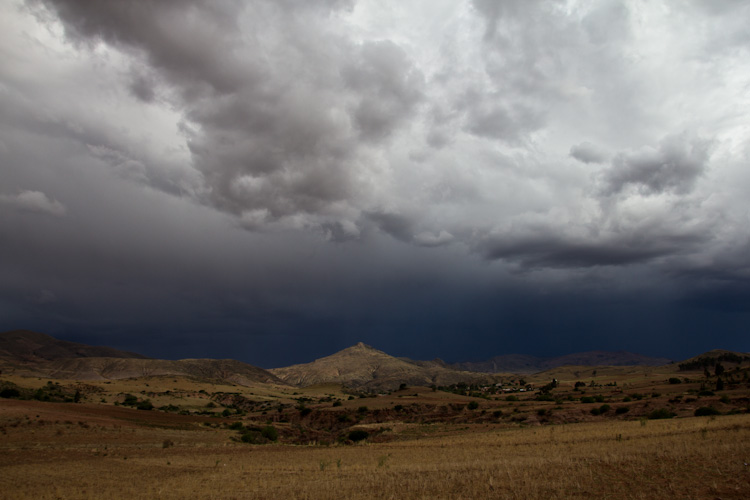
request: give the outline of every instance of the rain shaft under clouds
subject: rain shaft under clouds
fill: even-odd
[[[5,327],[37,327],[50,333],[167,355],[180,337],[181,355],[232,356],[267,366],[301,360],[362,340],[399,355],[473,357],[515,351],[544,354],[595,348],[627,349],[674,357],[712,346],[750,350],[742,329],[750,313],[748,214],[750,36],[745,25],[750,9],[745,2],[476,2],[117,1],[30,0],[2,6],[0,120],[0,323]],[[291,338],[300,349],[278,354]]]

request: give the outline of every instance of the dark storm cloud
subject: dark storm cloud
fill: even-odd
[[[612,165],[606,174],[607,192],[616,193],[631,185],[649,194],[653,194],[665,192],[686,193],[692,189],[698,177],[704,173],[709,155],[710,142],[698,139],[689,139],[685,134],[668,137],[662,140],[658,148],[645,148],[638,151],[618,154],[612,161]]]
[[[235,357],[266,366],[308,361],[361,340],[395,354],[417,357],[479,357],[516,351],[545,354],[604,348],[692,355],[726,341],[725,348],[746,347],[748,252],[747,189],[748,175],[746,6],[620,2],[432,1],[399,3],[274,1],[132,1],[14,0],[0,6],[0,239],[0,326],[35,328],[75,340],[110,344],[152,355]]]
[[[488,259],[502,259],[513,262],[517,262],[526,268],[583,268],[601,266],[624,266],[647,262],[660,257],[676,255],[703,241],[704,237],[694,234],[676,234],[667,236],[661,231],[654,231],[658,238],[652,238],[645,232],[615,235],[611,238],[598,238],[580,239],[557,237],[551,232],[534,237],[510,237],[506,239],[491,239],[479,245],[478,250]]]
[[[396,239],[405,242],[410,242],[413,238],[413,233],[414,229],[413,222],[407,217],[397,214],[385,212],[371,212],[366,214],[367,218],[373,222],[382,231]]]

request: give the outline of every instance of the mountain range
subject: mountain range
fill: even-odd
[[[102,380],[154,376],[179,375],[204,380],[221,380],[243,385],[259,383],[298,386],[334,383],[357,389],[372,391],[394,389],[403,384],[416,386],[447,385],[463,382],[467,383],[490,382],[498,379],[497,373],[510,374],[531,374],[566,365],[589,366],[618,366],[635,365],[658,366],[670,363],[668,359],[647,357],[632,353],[595,351],[545,358],[521,355],[497,356],[486,361],[448,364],[441,360],[421,361],[395,357],[362,343],[308,363],[266,370],[235,360],[195,359],[172,360],[152,359],[140,354],[107,347],[99,347],[60,340],[45,334],[22,330],[0,333],[0,370],[6,373],[76,380]]]

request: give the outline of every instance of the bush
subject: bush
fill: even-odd
[[[0,391],[0,398],[5,398],[9,399],[14,398],[18,398],[20,397],[20,393],[17,389],[13,388],[7,388]]]
[[[623,414],[629,412],[629,407],[622,406],[617,408],[616,407],[615,413],[618,415]]]
[[[683,382],[678,378],[676,377],[672,377],[670,378],[669,379],[669,383],[674,385],[675,384],[679,384]]]
[[[587,396],[585,396],[580,398],[581,403],[594,403],[595,401],[593,397]]]
[[[340,401],[335,401],[332,406],[334,407],[338,407],[342,406],[342,402]]]
[[[154,407],[152,403],[148,400],[146,400],[139,402],[135,407],[139,410],[146,410],[148,411],[153,409]]]
[[[299,409],[300,415],[302,417],[304,417],[310,414],[312,411],[311,409],[306,407],[303,407]]]
[[[470,410],[476,410],[479,406],[477,402],[475,401],[471,401],[468,405],[467,409],[468,408]]]
[[[404,409],[403,405],[399,404],[400,405],[396,405],[394,408],[395,411],[400,412]]]
[[[519,399],[518,397],[513,395],[510,395],[505,398],[506,401],[519,401]]]
[[[241,430],[243,429],[243,425],[242,422],[233,422],[229,427],[230,430]]]
[[[259,438],[260,434],[256,431],[248,431],[241,436],[241,441],[247,443],[252,444],[256,444],[259,442]]]
[[[268,425],[261,430],[261,435],[266,439],[270,441],[277,441],[278,437],[278,432],[276,428],[271,425]]]
[[[369,410],[367,406],[360,406],[357,411],[361,414],[367,413]]]
[[[610,405],[606,404],[603,405],[599,407],[601,414],[606,413],[611,409]]]
[[[694,415],[695,416],[702,416],[721,415],[720,411],[715,408],[711,407],[700,407],[695,410]]]
[[[364,440],[368,438],[370,434],[366,431],[362,430],[354,430],[349,433],[348,438],[350,440],[354,442],[356,442]]]
[[[493,416],[496,418],[500,418],[503,414],[502,410],[497,410],[493,412]]]
[[[661,408],[652,411],[648,414],[647,418],[651,420],[656,419],[669,419],[673,418],[676,414],[665,408]]]

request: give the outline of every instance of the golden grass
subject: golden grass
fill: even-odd
[[[512,429],[489,426],[470,426],[462,433],[375,444],[324,447],[272,445],[256,446],[230,442],[231,431],[200,427],[167,429],[143,425],[120,425],[114,420],[96,422],[52,421],[54,406],[39,404],[36,408],[50,414],[28,415],[1,413],[4,434],[0,434],[0,499],[110,498],[313,499],[473,499],[480,498],[517,499],[594,498],[655,499],[749,498],[750,488],[750,428],[750,415],[647,421],[614,421]],[[165,439],[175,445],[164,448]]]

